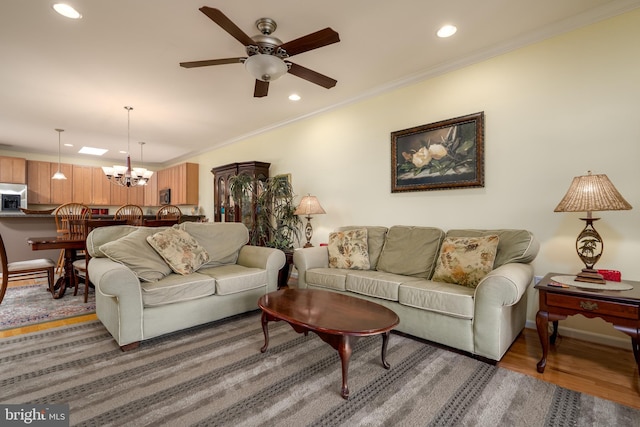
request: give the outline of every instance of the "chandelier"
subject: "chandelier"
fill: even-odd
[[[115,165],[112,167],[102,167],[104,174],[111,183],[124,187],[141,186],[145,185],[153,174],[153,171],[149,171],[143,167],[137,168],[131,168],[130,147],[130,111],[134,108],[130,106],[123,107],[127,110],[127,158],[125,166],[119,165]],[[141,164],[142,162],[142,151],[144,142],[140,142],[141,156]]]

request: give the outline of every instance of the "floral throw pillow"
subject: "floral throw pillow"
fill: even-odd
[[[209,255],[205,249],[189,234],[186,231],[174,228],[167,228],[166,230],[159,232],[147,237],[147,241],[165,261],[173,271],[179,274],[186,275],[192,273],[209,260]]]
[[[493,268],[496,255],[499,238],[496,234],[480,237],[449,237],[445,238],[442,244],[435,271],[431,280],[462,285],[468,287],[475,288],[478,284]]]
[[[368,252],[367,233],[367,228],[344,231],[332,232],[329,236],[328,250],[329,262],[329,268],[335,268],[367,270],[371,267]]]

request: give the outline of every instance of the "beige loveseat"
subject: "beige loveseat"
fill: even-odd
[[[331,268],[328,246],[299,249],[294,252],[294,263],[298,273],[298,287],[322,289],[344,293],[378,303],[395,311],[400,318],[399,331],[494,360],[499,361],[526,324],[527,290],[533,279],[533,270],[530,264],[537,254],[540,245],[532,234],[525,230],[450,230],[446,233],[438,228],[426,227],[394,226],[390,227],[345,227],[336,231],[343,232],[366,229],[365,267],[369,262],[368,269],[356,269],[362,260],[357,258],[358,247],[343,247],[332,242],[332,238],[337,239],[342,234],[332,233],[329,244],[333,253],[337,250],[349,256],[354,264],[348,268]],[[468,286],[431,280],[438,265],[443,245],[448,247],[461,241],[466,242],[465,250],[473,251],[477,239],[499,241],[488,274],[482,273],[480,282]]]
[[[87,236],[87,249],[92,257],[88,265],[89,278],[96,288],[96,314],[124,351],[137,347],[140,341],[248,311],[257,309],[257,301],[262,294],[277,290],[277,275],[285,262],[285,253],[276,249],[246,245],[249,238],[247,229],[242,223],[203,223],[185,222],[171,228],[185,231],[198,245],[194,250],[190,249],[169,265],[164,257],[148,243],[147,236],[154,236],[170,227],[149,227],[117,226],[96,228]],[[193,266],[193,258],[206,263]],[[181,268],[180,262],[185,261],[188,268]],[[181,274],[174,272],[175,267]],[[190,272],[191,267],[197,271]]]

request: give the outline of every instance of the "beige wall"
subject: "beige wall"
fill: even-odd
[[[295,190],[299,195],[316,194],[328,214],[313,218],[315,244],[326,241],[330,230],[345,224],[391,225],[398,224],[437,226],[443,228],[525,228],[533,231],[541,243],[541,251],[534,263],[536,276],[550,271],[574,272],[582,268],[575,252],[575,238],[583,226],[579,214],[552,212],[574,177],[588,172],[606,173],[635,210],[599,213],[601,220],[595,225],[605,239],[604,254],[597,267],[621,270],[624,278],[640,280],[640,169],[640,57],[636,41],[640,40],[640,9],[621,16],[455,71],[277,129],[189,160],[201,163],[200,201],[208,216],[212,215],[213,197],[211,167],[233,162],[255,160],[272,162],[271,174],[291,173]],[[486,112],[485,188],[391,194],[390,190],[390,132],[480,111]],[[568,328],[612,336],[628,346],[627,337],[599,320],[587,320],[578,316],[560,324]],[[533,321],[537,307],[537,292],[531,289],[528,319]]]

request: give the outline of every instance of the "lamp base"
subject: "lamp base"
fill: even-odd
[[[584,268],[581,272],[576,275],[575,281],[588,283],[607,284],[604,278],[598,271],[594,269]]]

